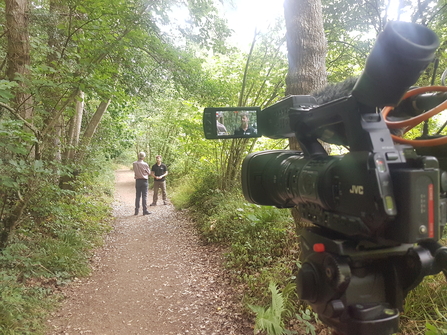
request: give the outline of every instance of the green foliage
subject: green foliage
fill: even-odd
[[[17,274],[10,271],[0,271],[0,334],[42,334],[44,329],[44,325],[42,321],[53,303],[55,302],[54,297],[50,295],[52,289],[47,288],[45,282],[41,282],[40,286],[36,281],[27,283],[27,285],[17,281]]]
[[[277,286],[274,282],[269,282],[269,290],[271,293],[271,304],[267,307],[263,307],[249,304],[248,307],[256,314],[255,325],[255,334],[257,330],[263,330],[267,332],[267,334],[297,334],[298,329],[300,334],[304,331],[307,334],[315,335],[317,330],[315,325],[320,323],[318,319],[318,315],[309,308],[305,307],[299,310],[299,313],[295,313],[296,307],[296,302],[298,298],[296,292],[296,284],[288,283],[280,293]],[[296,325],[295,330],[290,330],[285,329],[284,320],[293,318],[293,324]]]
[[[29,4],[29,27],[22,27],[30,33],[30,64],[25,64],[30,72],[20,78],[20,83],[0,80],[0,102],[13,104],[14,90],[19,86],[25,96],[32,96],[27,102],[29,109],[33,111],[32,119],[28,120],[42,135],[39,147],[43,157],[58,156],[74,149],[82,159],[92,148],[83,146],[82,133],[92,121],[99,103],[112,100],[103,118],[105,122],[96,129],[96,138],[89,145],[100,147],[109,158],[115,158],[134,144],[139,123],[134,129],[128,121],[133,116],[131,112],[139,103],[164,94],[168,86],[178,94],[172,101],[179,101],[179,96],[199,96],[198,83],[204,83],[200,58],[196,57],[197,45],[225,52],[222,41],[229,35],[229,30],[219,15],[213,0],[181,3],[169,1],[161,3],[115,0],[106,1],[102,0],[69,1],[63,0],[52,6],[46,1]],[[69,131],[79,90],[85,93],[84,113],[81,128],[80,145],[71,140],[75,138]],[[165,28],[172,18],[171,11],[173,6],[186,6],[189,10],[190,20],[171,24],[177,28],[168,32]],[[8,65],[6,49],[8,34],[3,34],[0,46],[0,53]],[[179,133],[174,133],[165,141],[171,141]],[[30,147],[21,142],[26,151],[30,153]],[[173,42],[180,35],[181,43]],[[0,117],[6,114],[1,108]]]
[[[322,0],[325,32],[328,43],[328,51],[326,64],[329,82],[340,82],[349,77],[360,75],[364,67],[366,59],[377,36],[383,29],[389,20],[404,20],[426,25],[437,32],[441,41],[445,41],[445,1],[425,0],[423,5],[418,5],[413,1],[399,1],[399,9],[390,5],[390,1],[382,0],[373,2],[352,0]],[[429,85],[432,69],[430,65],[419,80],[420,84]],[[445,68],[445,57],[441,56],[441,73]],[[445,47],[441,47],[438,53],[445,51]]]
[[[178,186],[175,189],[171,194],[170,198],[177,210],[182,210],[187,208],[189,203],[189,194],[193,193],[194,192],[194,188],[193,183],[189,182],[187,183],[182,183]]]
[[[301,310],[300,313],[295,315],[296,319],[298,320],[300,324],[305,326],[305,330],[304,328],[306,334],[316,335],[316,328],[314,324],[315,324],[318,319],[318,318],[317,314],[313,312],[310,308],[306,308],[305,310]]]
[[[269,289],[271,293],[271,302],[270,306],[266,308],[259,306],[249,305],[249,308],[256,314],[255,329],[255,333],[259,330],[265,330],[268,335],[278,335],[291,333],[286,331],[283,327],[282,315],[284,311],[284,300],[282,294],[278,290],[276,283],[271,282],[269,285]]]
[[[51,175],[51,171],[45,161],[29,159],[28,154],[31,146],[37,142],[36,138],[30,133],[23,129],[23,122],[19,121],[4,120],[0,120],[0,151],[1,155],[0,164],[0,249],[4,247],[20,220],[24,209],[31,198],[38,196],[38,191],[41,185],[39,182],[46,179]]]
[[[402,321],[402,329],[410,334],[423,334],[426,329],[433,332],[436,328],[439,334],[444,334],[447,327],[447,288],[445,285],[445,277],[441,274],[425,277],[423,282],[409,293],[405,301],[404,313],[401,317]],[[426,323],[431,326],[426,327]]]
[[[284,292],[292,298],[286,300],[286,311],[294,311],[294,304],[297,300],[296,296],[292,297],[293,290],[287,284],[294,279],[294,270],[298,255],[298,238],[295,232],[293,221],[289,211],[266,206],[261,206],[245,203],[242,196],[240,188],[236,186],[232,189],[225,192],[218,188],[219,181],[217,174],[205,171],[201,174],[195,174],[193,178],[189,178],[179,185],[172,200],[175,206],[189,209],[189,213],[195,220],[203,240],[209,243],[217,243],[225,247],[225,264],[236,283],[242,287],[245,292],[244,302],[248,304],[263,303],[268,300],[269,294],[266,288],[269,282],[275,282],[284,283]],[[286,317],[293,317],[294,313],[289,312]]]
[[[151,164],[155,163],[155,156],[159,154],[163,156],[163,160],[168,166],[170,175],[169,180],[170,183],[175,183],[176,178],[183,178],[187,174],[192,174],[200,158],[208,153],[212,143],[204,140],[202,130],[202,113],[196,107],[188,102],[181,99],[179,94],[175,93],[170,89],[166,89],[166,94],[143,104],[132,113],[134,121],[130,124],[130,128],[134,129],[136,140],[133,144],[133,149],[135,154],[140,151],[145,151],[148,156],[148,162]]]
[[[293,237],[293,222],[290,217],[288,211],[282,211],[276,208],[249,204],[246,204],[236,209],[236,216],[231,219],[235,224],[230,252],[228,255],[230,265],[239,268],[260,268],[270,265],[274,259],[279,258],[288,253],[287,247],[291,247],[288,243],[288,238]]]
[[[17,155],[25,155],[28,153],[30,145],[34,144],[37,140],[32,134],[24,130],[22,121],[11,120],[5,119],[0,119],[0,149],[2,160],[6,161],[13,158]],[[10,171],[11,166],[5,169],[1,172],[14,174],[14,170]]]
[[[12,99],[14,95],[13,96],[12,90],[14,87],[18,87],[16,82],[12,82],[5,80],[0,80],[0,102],[6,103]],[[3,112],[0,107],[0,114],[1,116]]]
[[[438,328],[427,322],[426,325],[426,330],[424,334],[425,335],[442,335],[447,333],[447,328],[438,329]]]
[[[40,178],[40,187],[36,188],[36,193],[29,201],[26,214],[7,245],[0,253],[0,334],[44,334],[46,316],[58,301],[57,288],[71,282],[74,277],[85,276],[90,272],[89,261],[93,249],[102,243],[102,237],[110,228],[110,204],[112,199],[113,173],[107,169],[103,161],[98,167],[90,166],[95,172],[82,173],[75,182],[75,191],[65,191]]]

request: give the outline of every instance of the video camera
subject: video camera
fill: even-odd
[[[418,24],[403,22],[389,22],[379,36],[367,60],[365,68],[349,94],[320,105],[314,96],[291,96],[263,110],[252,108],[205,108],[203,121],[206,138],[231,138],[244,136],[218,135],[215,131],[216,115],[233,114],[248,110],[256,115],[256,136],[275,138],[296,137],[302,151],[274,150],[251,153],[244,160],[242,167],[242,187],[245,198],[255,204],[298,209],[303,219],[314,225],[301,231],[301,267],[297,276],[297,288],[300,298],[308,302],[323,321],[340,333],[350,335],[366,334],[371,335],[397,333],[399,326],[399,311],[403,311],[403,302],[406,295],[422,281],[425,276],[443,272],[447,276],[447,249],[436,242],[442,237],[447,215],[447,164],[443,163],[447,157],[447,146],[428,148],[417,145],[395,144],[397,136],[392,135],[381,109],[387,106],[395,107],[395,118],[410,119],[418,102],[425,101],[428,106],[447,99],[446,93],[414,95],[410,104],[402,102],[406,93],[434,58],[434,54],[439,45],[439,39],[433,31]],[[319,140],[348,147],[349,153],[339,156],[329,156]]]

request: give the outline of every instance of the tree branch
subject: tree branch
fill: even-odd
[[[29,128],[34,134],[39,140],[41,136],[41,135],[39,130],[36,128],[30,123],[23,118],[19,113],[9,106],[5,104],[0,102],[0,108],[3,108],[10,112],[12,115],[23,122],[25,126]],[[0,115],[1,117],[1,113]]]

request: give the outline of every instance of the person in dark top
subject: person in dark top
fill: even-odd
[[[241,116],[241,124],[239,128],[234,131],[234,135],[238,135],[255,136],[256,134],[256,129],[249,125],[249,119],[247,115],[243,114]]]
[[[150,171],[148,164],[144,160],[146,155],[144,152],[140,152],[138,156],[138,160],[133,163],[133,167],[135,182],[136,193],[135,206],[135,215],[138,215],[140,204],[140,197],[142,200],[143,215],[147,215],[152,213],[147,211],[147,201],[148,183],[148,179],[151,174],[151,169]]]
[[[166,179],[165,178],[168,174],[166,165],[162,163],[162,156],[157,154],[156,159],[156,164],[153,165],[151,169],[152,171],[152,175],[154,179],[153,202],[149,206],[156,206],[158,198],[158,192],[160,188],[162,192],[163,205],[167,205]]]

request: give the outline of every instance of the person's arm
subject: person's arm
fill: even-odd
[[[132,171],[133,169],[134,175],[134,179],[137,179],[137,167],[136,162],[133,162]]]
[[[163,175],[159,176],[154,177],[157,179],[161,179],[168,175],[168,171],[166,171]]]
[[[154,164],[151,169],[151,174],[150,174],[154,179],[156,177],[155,174],[154,168],[153,170]]]
[[[148,177],[151,176],[151,171],[150,166],[146,163],[145,162],[144,168],[144,172],[147,173]]]
[[[156,179],[162,179],[168,175],[168,171],[166,167],[165,168],[166,170],[164,174],[161,175],[156,177]]]

